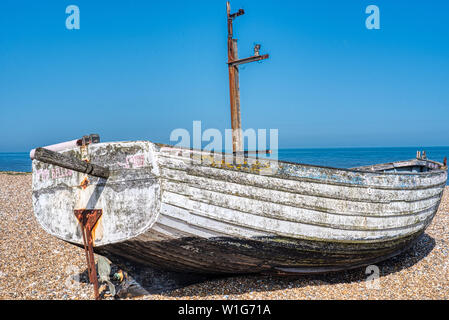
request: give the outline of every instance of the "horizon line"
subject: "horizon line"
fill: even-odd
[[[295,150],[302,149],[300,150],[319,149],[375,149],[388,148],[392,149],[397,148],[397,149],[404,148],[449,148],[449,145],[438,145],[426,146],[420,145],[422,146],[413,145],[415,146],[347,146],[325,147],[296,147],[278,148],[277,150]],[[0,151],[0,153],[28,153],[28,155],[30,151]],[[219,152],[226,152],[226,150],[223,150]],[[269,149],[271,150],[275,150],[277,149]]]

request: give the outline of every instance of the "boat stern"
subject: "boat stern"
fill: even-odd
[[[96,246],[119,242],[132,238],[144,232],[156,221],[160,205],[160,191],[159,170],[155,157],[155,145],[147,141],[134,141],[91,144],[60,151],[65,155],[108,168],[111,175],[106,179],[92,176],[35,160],[32,165],[32,197],[35,216],[42,228],[52,235],[69,242],[83,245],[83,234],[80,220],[83,213],[94,213],[98,216],[93,225],[92,236]]]

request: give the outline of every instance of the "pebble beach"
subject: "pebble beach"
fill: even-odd
[[[342,272],[308,276],[291,276],[287,277],[263,275],[237,276],[203,281],[175,289],[153,294],[148,294],[130,299],[160,300],[167,299],[197,300],[202,299],[296,299],[300,300],[323,299],[449,299],[449,188],[447,186],[437,214],[425,233],[415,245],[402,254],[377,264],[380,276],[376,281],[367,281],[366,268],[361,268]],[[48,234],[40,227],[33,214],[31,191],[31,174],[19,173],[0,173],[0,299],[65,299],[76,300],[93,299],[93,285],[88,283],[84,250],[64,242]],[[105,299],[114,299],[106,294]]]

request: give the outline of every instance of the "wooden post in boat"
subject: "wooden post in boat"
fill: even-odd
[[[235,13],[231,14],[230,2],[228,0],[227,5],[227,14],[228,36],[227,42],[228,50],[228,61],[229,79],[230,95],[231,115],[231,119],[233,146],[233,152],[243,152],[243,145],[241,123],[240,101],[239,88],[239,70],[238,66],[241,64],[268,59],[268,54],[262,55],[259,54],[260,45],[256,45],[254,49],[254,56],[238,60],[237,39],[233,39],[233,19],[244,14],[244,10],[240,9]]]

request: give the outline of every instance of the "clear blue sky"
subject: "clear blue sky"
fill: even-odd
[[[224,0],[185,1],[95,1],[90,0],[52,1],[1,0],[0,5],[0,151],[27,151],[31,148],[76,138],[84,134],[99,133],[104,141],[142,139],[168,143],[171,130],[178,128],[191,129],[193,120],[201,120],[204,128],[230,128],[226,38],[226,13]],[[254,43],[262,43],[261,53],[270,53],[270,60],[249,64],[242,68],[240,79],[243,128],[278,128],[280,148],[307,147],[449,145],[449,1],[414,1],[397,0],[345,1],[324,0],[310,1],[251,1],[237,0],[231,2],[233,11],[243,7],[247,13],[235,21],[235,32],[239,42],[239,57],[251,56]],[[370,3],[380,7],[380,30],[368,30],[365,26],[365,9]],[[72,3],[80,7],[80,30],[67,30],[65,8]]]

